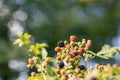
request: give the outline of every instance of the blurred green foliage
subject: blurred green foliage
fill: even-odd
[[[63,39],[63,40],[67,40],[69,35],[73,34],[77,36],[81,39],[83,38],[90,39],[93,41],[93,45],[91,49],[95,51],[98,51],[102,45],[106,43],[111,44],[112,40],[116,35],[117,37],[117,33],[120,23],[119,24],[120,18],[120,1],[118,0],[51,0],[4,0],[0,0],[0,80],[13,80],[17,77],[19,73],[15,70],[11,70],[8,66],[8,62],[13,59],[21,60],[25,61],[27,56],[24,53],[24,52],[17,48],[12,46],[12,42],[10,39],[10,29],[9,22],[12,20],[20,22],[25,33],[26,32],[27,32],[34,36],[35,41],[38,42],[46,42],[50,46],[48,49],[49,54],[52,56],[54,55],[54,48],[56,45],[57,41]],[[14,16],[16,11],[20,11],[19,10],[24,12],[27,16],[26,20],[20,20],[15,18]],[[16,16],[19,17],[19,15]]]

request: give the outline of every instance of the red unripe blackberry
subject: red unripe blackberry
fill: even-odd
[[[77,53],[79,52],[75,51],[72,53],[76,56],[79,54]]]
[[[77,37],[75,35],[71,35],[70,38],[71,41],[75,41]]]
[[[95,77],[91,77],[90,80],[99,80]]]
[[[45,57],[45,62],[49,63],[50,62],[50,58],[48,56],[46,59]]]
[[[68,58],[73,58],[73,54],[68,54]]]
[[[85,66],[84,65],[80,65],[77,67],[81,70],[84,70],[85,68]]]
[[[64,41],[60,41],[57,43],[59,47],[64,47]]]
[[[74,80],[80,80],[78,78],[74,78]]]
[[[34,62],[35,61],[31,58],[29,58],[28,61],[29,64],[33,64]]]
[[[79,49],[80,53],[82,53],[86,50],[83,48],[81,48]]]
[[[55,47],[55,51],[57,52],[61,51],[61,48],[59,47]]]
[[[64,61],[63,63],[62,61],[58,63],[58,66],[61,68],[65,67],[64,66]]]
[[[70,49],[71,47],[70,43],[69,45],[68,43],[66,46],[67,49]]]
[[[87,42],[85,46],[88,50],[91,46],[92,42],[91,40],[87,40]]]
[[[96,69],[98,69],[100,65],[101,64],[96,63],[95,66]]]
[[[35,77],[36,75],[36,73],[35,72],[31,72],[31,76]]]

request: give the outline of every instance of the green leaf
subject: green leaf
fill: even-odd
[[[52,77],[54,76],[46,76],[50,79],[48,80],[58,80],[56,76]]]
[[[46,49],[44,47],[43,49],[42,47],[41,52],[42,59],[45,59],[47,57],[48,53]]]
[[[27,78],[29,79],[27,80],[43,80],[45,79],[41,76],[37,76],[33,77],[32,76]]]
[[[112,72],[115,73],[119,73],[120,75],[120,69],[118,68],[112,68]]]
[[[40,44],[40,48],[48,47],[49,46],[45,43],[41,43],[43,44]]]
[[[88,50],[87,53],[91,54],[98,57],[105,59],[110,59],[108,57],[101,55],[99,55],[93,52]]]
[[[56,77],[56,76],[55,72],[54,72],[56,68],[50,65],[47,65],[47,69],[48,67],[47,72],[47,73],[49,76],[53,76]]]
[[[30,49],[37,55],[41,54],[40,53],[40,45],[41,44],[37,43],[34,45],[30,45]]]

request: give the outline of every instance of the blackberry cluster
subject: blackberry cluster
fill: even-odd
[[[82,72],[86,70],[86,66],[84,65],[79,65],[80,60],[84,58],[80,58],[83,57],[88,56],[83,54],[86,54],[86,51],[90,48],[91,44],[91,40],[88,40],[87,43],[85,39],[84,39],[80,42],[81,41],[76,42],[77,37],[73,35],[71,36],[70,37],[70,42],[64,41],[62,41],[62,40],[57,43],[57,47],[55,47],[55,51],[57,52],[56,61],[56,62],[58,66],[57,70],[56,68],[56,73],[58,76],[58,77],[62,78],[62,80],[66,79],[67,80],[71,77],[70,76],[74,74],[75,72],[75,76],[79,78],[83,77],[83,75],[84,73]],[[62,77],[60,76],[64,76],[64,78]],[[67,74],[67,78],[66,76]]]

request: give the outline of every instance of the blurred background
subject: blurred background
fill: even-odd
[[[69,36],[72,35],[76,35],[80,41],[81,38],[90,39],[94,42],[93,43],[91,50],[95,52],[99,51],[100,50],[102,45],[106,44],[106,43],[113,46],[120,46],[120,0],[0,0],[0,80],[27,80],[28,75],[27,73],[29,72],[26,67],[27,63],[27,54],[21,49],[13,46],[12,42],[13,42],[16,37],[17,32],[27,32],[33,35],[35,41],[38,42],[45,42],[51,47],[47,48],[47,49],[49,53],[51,56],[55,55],[54,48],[59,40],[69,40]],[[114,59],[112,60],[102,60],[99,58],[96,59],[91,62],[90,61],[90,65],[94,64],[96,62],[100,62],[101,64],[112,63],[120,63],[120,55],[116,55]]]

